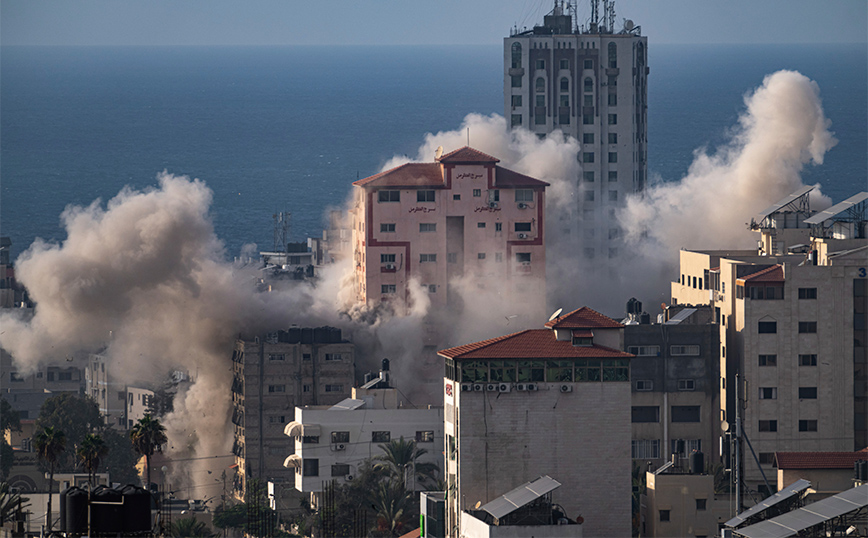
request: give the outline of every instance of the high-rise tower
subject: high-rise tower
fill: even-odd
[[[575,218],[570,231],[583,245],[585,258],[615,256],[620,233],[614,211],[623,205],[627,195],[644,190],[647,173],[647,38],[641,35],[641,28],[628,19],[616,28],[613,2],[603,0],[602,15],[599,10],[600,0],[591,0],[591,15],[585,26],[578,26],[575,3],[555,0],[554,9],[544,17],[543,24],[527,31],[515,28],[504,41],[504,115],[511,128],[524,128],[541,136],[557,130],[575,138],[582,146],[577,158],[582,166],[581,177],[576,178]]]

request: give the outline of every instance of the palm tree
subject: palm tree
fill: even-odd
[[[10,488],[8,483],[4,482],[0,484],[0,524],[13,520],[25,508],[30,506],[28,498],[21,497],[20,494],[10,492]]]
[[[92,489],[96,484],[95,476],[102,460],[108,453],[108,448],[105,444],[104,440],[99,435],[93,434],[87,434],[76,451],[76,457],[88,473],[89,482]]]
[[[435,481],[439,467],[432,463],[416,463],[417,459],[427,453],[426,449],[418,448],[414,440],[406,440],[402,437],[397,440],[392,440],[388,443],[380,446],[384,453],[374,459],[379,462],[374,465],[374,469],[384,469],[389,471],[403,486],[406,491],[410,478],[425,480],[430,479]]]
[[[175,520],[171,525],[169,534],[173,538],[211,538],[217,535],[210,532],[204,522],[198,521],[193,517]]]
[[[36,437],[34,443],[37,453],[38,458],[48,465],[49,469],[49,479],[47,511],[46,521],[49,533],[52,527],[52,502],[53,478],[56,464],[61,453],[65,450],[66,442],[66,438],[64,433],[52,427],[45,427]]]
[[[145,416],[136,423],[130,431],[130,435],[134,448],[146,458],[146,475],[147,483],[146,487],[150,490],[151,479],[150,472],[150,458],[156,450],[161,452],[163,443],[164,444],[168,441],[165,431],[165,427],[156,419],[151,418],[151,414],[145,414]]]
[[[374,495],[375,504],[373,506],[377,511],[377,525],[379,530],[388,532],[392,536],[399,536],[409,521],[411,514],[412,493],[407,492],[400,483],[385,481],[379,483]]]

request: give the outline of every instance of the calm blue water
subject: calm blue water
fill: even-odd
[[[456,129],[467,113],[502,113],[501,47],[165,48],[2,48],[0,62],[0,234],[12,236],[14,257],[37,237],[62,241],[58,216],[67,204],[88,204],[97,198],[110,199],[125,185],[141,188],[155,184],[155,175],[162,170],[204,179],[215,192],[213,215],[216,229],[232,256],[248,241],[271,248],[273,212],[292,211],[292,240],[320,233],[324,208],[342,204],[354,179],[375,173],[388,158],[401,153],[414,155],[426,132]],[[670,180],[684,176],[696,146],[720,144],[741,110],[744,93],[760,84],[764,75],[783,68],[799,70],[819,83],[827,114],[840,141],[822,166],[807,172],[805,181],[820,182],[836,202],[866,187],[868,79],[864,46],[811,46],[715,47],[651,46],[649,62],[649,157],[651,173]]]

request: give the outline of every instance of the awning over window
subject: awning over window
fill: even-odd
[[[319,436],[321,431],[320,425],[316,424],[304,424],[294,421],[286,425],[284,431],[285,435],[292,437],[311,436]]]
[[[302,458],[298,455],[294,454],[287,457],[284,461],[283,466],[286,468],[297,468],[301,467]]]

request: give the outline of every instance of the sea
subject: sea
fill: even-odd
[[[245,243],[271,250],[274,236],[273,214],[283,211],[291,212],[290,241],[320,235],[327,209],[341,207],[355,180],[375,173],[394,155],[416,155],[426,133],[458,129],[467,113],[502,114],[502,47],[480,46],[357,47],[3,47],[0,51],[0,234],[11,237],[13,259],[38,237],[56,243],[65,239],[59,216],[67,205],[88,205],[99,198],[104,204],[126,186],[141,190],[155,185],[161,171],[202,179],[214,191],[212,218],[228,258],[239,255]],[[744,108],[744,96],[760,85],[765,76],[781,69],[797,70],[818,83],[825,112],[838,141],[821,166],[808,166],[803,181],[818,184],[836,202],[868,187],[868,60],[865,45],[661,45],[649,44],[648,175],[661,181],[677,181],[685,175],[697,149],[713,150],[728,141]]]

